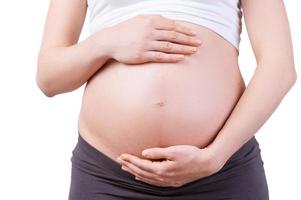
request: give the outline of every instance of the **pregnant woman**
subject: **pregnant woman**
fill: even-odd
[[[37,84],[46,96],[51,97],[60,94],[73,91],[86,83],[78,123],[78,141],[72,153],[72,168],[69,200],[165,200],[169,199],[182,200],[267,200],[269,196],[267,183],[259,146],[254,135],[274,111],[296,80],[290,32],[284,4],[281,0],[103,0],[52,0],[48,12],[43,39],[38,59]],[[257,63],[254,75],[246,88],[238,64],[239,47],[242,15],[243,16]],[[78,42],[87,11],[89,11],[89,37]]]

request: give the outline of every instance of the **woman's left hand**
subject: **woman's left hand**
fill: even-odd
[[[146,159],[135,156],[127,153],[121,154],[117,160],[122,165],[122,169],[134,175],[136,179],[157,186],[163,186],[179,187],[185,184],[210,175],[218,171],[222,168],[222,165],[218,163],[213,153],[209,148],[204,148],[202,149],[192,145],[175,145],[170,147],[162,148],[156,147],[147,149],[142,152],[142,154]]]

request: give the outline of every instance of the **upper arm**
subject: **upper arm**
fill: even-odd
[[[293,54],[293,50],[290,31],[289,24],[283,0],[241,0],[243,13],[246,27],[252,48],[257,61],[258,62],[263,61],[261,60],[277,63],[283,64],[287,67],[291,67],[291,70],[293,70],[294,64]]]
[[[42,42],[41,46],[41,50],[51,47],[68,46],[77,43],[83,26],[86,14],[87,8],[87,4],[86,0],[51,0],[49,6],[45,24]]]

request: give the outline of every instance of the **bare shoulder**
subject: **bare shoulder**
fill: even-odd
[[[51,0],[49,4],[47,15],[44,28],[43,38],[41,46],[41,49],[52,47],[64,46],[68,46],[77,43],[85,20],[87,9],[87,0]]]

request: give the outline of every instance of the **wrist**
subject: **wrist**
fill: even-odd
[[[200,172],[201,176],[205,176],[204,175],[208,176],[213,174],[219,171],[224,165],[224,163],[222,157],[219,157],[214,150],[208,147],[204,147],[204,148],[199,149],[200,151],[198,155],[198,165],[201,166],[207,166],[205,167],[201,167],[200,170],[201,170]]]
[[[107,41],[106,34],[107,36],[106,32],[108,31],[108,27],[104,29],[99,31],[90,36],[87,40],[89,47],[90,52],[92,57],[92,60],[107,60],[112,58],[112,55],[108,40]]]
[[[212,143],[206,147],[205,148],[207,149],[208,153],[213,161],[214,162],[216,163],[218,170],[224,166],[227,161],[230,157],[230,156],[227,152],[226,146],[220,145],[219,143],[219,145],[213,142],[214,143]]]

